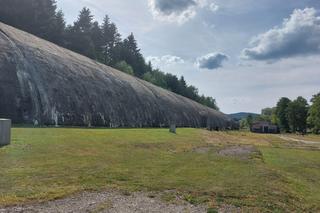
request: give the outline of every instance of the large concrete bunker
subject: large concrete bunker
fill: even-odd
[[[179,127],[207,127],[223,129],[232,127],[233,123],[230,118],[222,113],[209,108],[183,97],[121,72],[29,34],[1,23],[0,25],[0,117],[10,118],[15,123],[39,125],[101,126],[106,127],[162,127],[167,126],[171,123],[175,123]]]

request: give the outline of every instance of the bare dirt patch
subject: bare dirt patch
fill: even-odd
[[[219,155],[224,156],[241,157],[245,157],[249,156],[253,154],[258,154],[259,152],[254,146],[248,145],[247,146],[243,145],[241,146],[232,146],[226,147],[222,149],[219,151],[218,152]]]
[[[125,213],[138,212],[145,213],[168,212],[168,213],[189,212],[199,213],[206,212],[206,207],[203,205],[194,206],[182,199],[176,198],[175,203],[167,203],[161,199],[161,193],[152,193],[152,197],[149,193],[142,192],[128,193],[124,193],[117,191],[111,191],[107,192],[86,192],[67,198],[51,201],[44,203],[31,204],[22,206],[18,206],[3,208],[0,207],[0,213],[33,213],[37,212],[42,213],[70,212],[85,213],[91,212],[93,213],[97,212],[114,213]]]
[[[210,152],[210,150],[213,148],[211,147],[198,147],[196,148],[195,149],[194,147],[193,152],[200,154],[204,154]]]
[[[320,142],[318,141],[312,141],[300,139],[295,138],[286,136],[284,135],[280,135],[279,137],[284,140],[289,141],[298,142],[306,144],[313,144],[320,145]]]
[[[287,147],[290,147],[300,149],[316,150],[320,150],[320,141],[311,141],[307,139],[309,138],[302,138],[302,136],[290,135],[277,135],[277,137],[281,139],[287,143]]]

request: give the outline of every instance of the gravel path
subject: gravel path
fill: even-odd
[[[167,203],[161,200],[161,194],[155,195],[151,193],[138,192],[126,195],[119,192],[111,191],[109,192],[85,192],[72,197],[52,201],[44,203],[35,204],[31,204],[24,206],[18,206],[3,208],[0,207],[0,213],[64,213],[66,212],[71,213],[75,212],[80,213],[96,212],[117,213],[131,213],[135,212],[148,213],[164,212],[169,213],[177,213],[181,212],[199,213],[206,212],[206,206],[194,206],[178,198],[177,197],[173,204]]]

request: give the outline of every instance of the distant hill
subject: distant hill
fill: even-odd
[[[233,119],[238,121],[244,118],[246,118],[250,115],[253,115],[251,116],[255,117],[259,116],[259,114],[246,112],[241,112],[237,113],[229,114],[229,116]]]

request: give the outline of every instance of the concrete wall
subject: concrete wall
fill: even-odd
[[[0,23],[0,117],[10,118],[14,124],[23,124],[65,126],[75,126],[128,127],[168,127],[172,122],[178,127],[204,127],[224,129],[231,128],[233,124],[231,118],[222,113],[204,106],[191,100],[114,69],[24,32]]]
[[[5,119],[0,119],[0,147],[2,146],[9,145],[11,140],[11,120]]]

